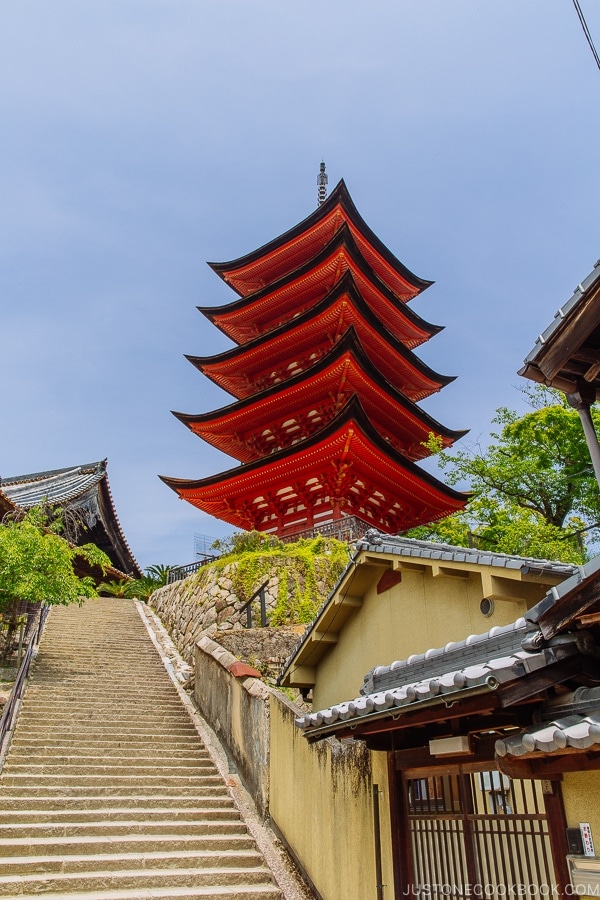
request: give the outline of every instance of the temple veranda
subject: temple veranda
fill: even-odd
[[[52,608],[0,781],[0,897],[87,898],[91,900],[124,900],[220,897],[268,900],[283,897],[238,810],[227,786],[194,725],[132,601],[102,598],[77,606]]]

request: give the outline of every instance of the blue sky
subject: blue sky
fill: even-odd
[[[203,412],[229,401],[182,356],[216,353],[229,345],[194,307],[224,303],[235,297],[204,262],[239,257],[297,223],[315,208],[318,165],[325,158],[331,187],[343,176],[364,219],[413,272],[437,282],[413,306],[426,319],[447,327],[418,352],[427,363],[458,380],[422,405],[451,428],[471,428],[470,440],[485,440],[496,406],[523,408],[516,372],[537,337],[600,256],[598,166],[600,77],[570,0],[384,0],[289,4],[271,0],[9,0],[0,10],[0,255],[2,432],[0,474],[6,476],[108,458],[110,482],[121,523],[140,565],[192,561],[194,533],[223,536],[230,528],[182,503],[156,476],[199,478],[228,468],[231,461],[191,434],[169,411]],[[600,45],[600,7],[591,0],[581,0],[591,31]]]

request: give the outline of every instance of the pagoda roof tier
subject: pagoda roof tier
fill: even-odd
[[[397,259],[362,219],[351,198],[345,183],[341,180],[326,201],[296,226],[249,254],[228,262],[209,264],[228,284],[242,296],[254,293],[302,265],[322,248],[345,222],[369,263],[377,274],[399,298],[408,301],[433,283],[419,278]]]
[[[360,292],[379,317],[398,338],[410,348],[416,347],[441,331],[442,327],[428,323],[403,302],[399,301],[397,296],[375,272],[354,238],[348,224],[344,223],[327,244],[301,266],[260,290],[219,307],[197,307],[206,317],[236,343],[242,344],[268,332],[315,305],[344,278],[352,278]]]
[[[389,533],[396,533],[446,516],[463,508],[469,497],[446,486],[405,458],[393,448],[370,422],[356,395],[343,408],[334,419],[310,437],[268,457],[201,480],[193,481],[161,476],[165,483],[194,506],[239,528],[284,534],[307,528],[315,528],[346,515],[353,515]]]
[[[454,380],[454,376],[443,376],[433,370],[402,344],[380,321],[352,284],[344,284],[334,290],[318,304],[290,322],[285,323],[265,336],[215,355],[207,357],[187,355],[187,359],[215,383],[239,400],[283,382],[314,364],[353,326],[359,339],[367,354],[377,361],[377,366],[385,378],[412,401],[422,400]]]
[[[412,460],[422,459],[431,453],[425,445],[431,433],[442,439],[443,447],[448,447],[467,432],[448,429],[435,420],[383,378],[364,351],[352,327],[339,342],[315,364],[284,383],[215,411],[196,415],[174,412],[175,416],[193,432],[221,451],[245,463],[255,460],[292,445],[314,433],[330,421],[352,395],[358,396],[366,414],[385,439],[403,455]]]

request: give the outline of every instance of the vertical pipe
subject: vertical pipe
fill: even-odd
[[[383,900],[382,866],[381,851],[380,816],[379,809],[379,784],[372,784],[373,800],[374,838],[376,878],[376,892],[377,900]]]
[[[595,428],[593,422],[589,405],[582,405],[576,408],[581,421],[597,481],[600,487],[600,446]]]
[[[23,648],[23,643],[26,621],[27,620],[22,620],[20,624],[19,632],[19,636],[17,658],[17,670],[20,668],[22,656]]]
[[[267,626],[266,605],[265,586],[263,585],[260,590],[260,595],[261,623],[261,627],[264,628]]]

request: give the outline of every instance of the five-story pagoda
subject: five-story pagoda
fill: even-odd
[[[361,218],[342,180],[330,195],[300,224],[252,253],[230,262],[209,264],[239,296],[223,307],[199,307],[200,311],[235,343],[233,349],[210,357],[187,357],[200,371],[233,396],[235,401],[216,411],[194,415],[175,413],[192,431],[242,464],[210,477],[195,481],[162,477],[168,485],[191,504],[239,528],[287,536],[308,531],[337,532],[344,521],[357,521],[391,534],[444,517],[464,507],[466,496],[449,488],[414,463],[428,455],[428,439],[433,433],[446,448],[464,433],[446,429],[416,404],[454,379],[430,370],[413,351],[441,329],[422,319],[406,304],[431,284],[413,275],[382,243]]]

